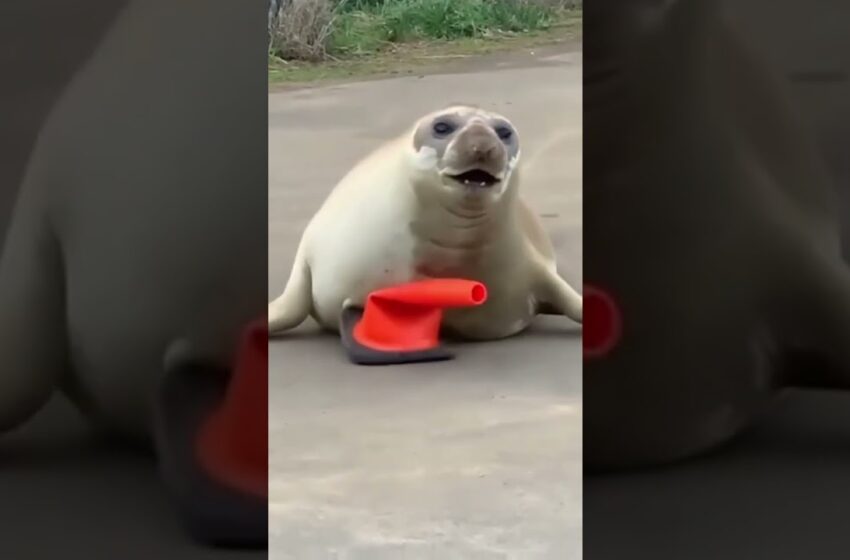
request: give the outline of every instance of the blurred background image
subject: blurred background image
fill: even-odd
[[[584,390],[584,554],[587,559],[650,558],[844,558],[849,543],[845,528],[850,431],[849,365],[845,351],[850,340],[850,285],[847,265],[850,246],[850,126],[848,6],[843,2],[741,1],[700,0],[624,2],[597,0],[585,3],[585,128],[584,227],[585,281],[608,290],[618,303],[622,334],[609,354],[584,361]]]
[[[94,558],[265,556],[266,522],[265,479],[258,495],[246,496],[200,467],[195,453],[201,426],[220,406],[240,361],[240,342],[246,325],[265,316],[267,219],[266,172],[266,2],[92,2],[4,2],[0,9],[0,98],[3,104],[0,132],[0,445],[0,547],[5,558],[45,558],[82,553]],[[265,366],[251,375],[265,405]],[[254,547],[254,551],[215,549],[223,541]],[[210,450],[230,449],[215,433],[206,444]],[[264,465],[266,417],[261,421]]]

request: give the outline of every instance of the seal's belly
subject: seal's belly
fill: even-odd
[[[537,304],[530,290],[504,290],[490,285],[487,303],[479,307],[452,309],[446,311],[443,323],[444,331],[451,336],[475,340],[495,340],[515,335],[527,328],[536,315]]]
[[[523,330],[534,317],[536,309],[527,277],[521,274],[506,278],[504,271],[516,269],[516,260],[526,258],[518,247],[485,239],[488,243],[475,244],[476,239],[459,238],[454,240],[461,249],[428,242],[415,234],[407,217],[394,208],[379,205],[374,207],[368,222],[354,209],[336,217],[334,222],[322,220],[310,231],[308,258],[312,281],[313,317],[325,328],[338,331],[340,315],[345,304],[363,305],[371,292],[384,288],[427,278],[461,278],[483,282],[488,288],[488,301],[481,307],[447,310],[444,323],[449,330],[463,338],[494,339],[509,336]]]
[[[362,305],[371,291],[408,282],[417,279],[413,257],[413,240],[407,225],[401,221],[385,221],[368,228],[341,227],[320,231],[321,238],[311,244],[309,263],[312,281],[313,315],[322,326],[336,331],[344,302]]]
[[[382,243],[369,246],[351,247],[336,252],[336,259],[329,255],[316,259],[316,265],[313,269],[313,295],[314,317],[325,328],[337,330],[341,311],[346,302],[362,306],[371,292],[384,288],[427,278],[461,278],[483,282],[488,287],[488,301],[480,307],[447,310],[444,323],[452,332],[464,338],[483,339],[501,338],[515,334],[527,327],[536,314],[536,305],[529,286],[524,285],[521,278],[513,278],[510,286],[502,287],[503,280],[494,279],[485,267],[473,266],[438,269],[437,265],[445,263],[437,257],[430,263],[425,264],[415,257],[413,241],[399,237],[392,243]]]

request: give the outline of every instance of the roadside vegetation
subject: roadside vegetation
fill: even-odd
[[[270,15],[269,32],[269,59],[270,81],[304,81],[330,74],[363,73],[386,70],[390,56],[436,51],[438,56],[484,51],[517,42],[527,44],[567,35],[576,36],[581,32],[581,0],[283,0],[276,14]],[[395,63],[405,62],[395,56]]]

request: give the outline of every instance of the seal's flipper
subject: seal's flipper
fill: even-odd
[[[425,350],[411,351],[388,351],[372,348],[360,342],[354,334],[355,328],[363,316],[363,308],[351,306],[344,309],[341,318],[340,332],[343,345],[350,360],[354,363],[360,365],[387,365],[426,362],[441,361],[453,359],[454,355],[443,347],[438,347]]]
[[[583,318],[583,307],[582,296],[575,290],[554,270],[541,267],[536,295],[538,302],[538,313],[552,315],[564,315],[581,325]]]
[[[296,327],[306,320],[312,309],[312,279],[310,269],[303,255],[303,251],[300,247],[294,262],[292,271],[283,293],[268,306],[268,326],[270,335],[282,332]]]
[[[45,216],[45,205],[32,171],[21,189],[19,201],[14,211],[5,244],[0,245],[0,433],[13,428],[28,419],[45,404],[59,383],[66,366],[67,337],[65,316],[64,273],[60,246]]]

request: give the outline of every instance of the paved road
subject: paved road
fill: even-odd
[[[322,559],[568,559],[581,557],[581,360],[579,332],[567,318],[546,318],[526,335],[503,342],[463,346],[455,362],[404,367],[360,368],[347,364],[336,339],[317,332],[314,324],[305,325],[292,336],[273,343],[270,352],[270,544],[273,558]],[[409,77],[271,94],[269,99],[270,299],[283,288],[301,231],[336,181],[361,156],[425,112],[452,102],[471,102],[506,113],[520,129],[526,166],[524,195],[542,218],[556,245],[563,275],[576,287],[581,281],[581,55],[563,50],[498,60],[450,74]]]

